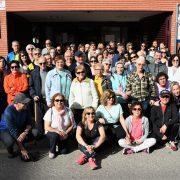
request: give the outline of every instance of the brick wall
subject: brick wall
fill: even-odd
[[[161,12],[168,11],[173,12],[172,14],[171,27],[171,31],[170,40],[171,44],[170,48],[171,52],[173,52],[175,48],[174,46],[176,29],[175,30],[176,22],[175,24],[176,16],[176,6],[179,1],[180,0],[150,0],[152,1],[144,0],[109,0],[89,0],[91,1],[85,0],[35,0],[37,1],[31,0],[6,0],[6,12],[29,11],[66,11],[77,10],[75,11],[82,10],[100,10],[133,11],[163,11]],[[2,34],[0,41],[0,51],[3,55],[7,53],[7,38],[6,17],[6,13],[4,12],[0,12],[1,28],[1,36]],[[10,33],[10,29],[9,32],[7,33]]]
[[[2,56],[6,56],[7,54],[7,26],[6,15],[6,11],[0,11],[0,36],[1,34],[0,39],[0,55]]]

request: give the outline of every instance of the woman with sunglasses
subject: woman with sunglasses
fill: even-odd
[[[94,68],[95,66],[98,62],[97,58],[95,56],[91,56],[89,62],[90,67],[92,75],[95,76],[95,69]]]
[[[155,138],[147,138],[147,137],[149,133],[149,123],[148,119],[144,116],[142,114],[142,104],[139,102],[134,102],[131,107],[131,114],[128,118],[127,117],[125,122],[129,133],[130,134],[130,138],[128,139],[120,139],[118,142],[120,146],[124,148],[123,150],[123,154],[129,154],[136,153],[142,151],[149,153],[149,148],[153,146],[156,142]]]
[[[95,156],[95,151],[102,145],[105,140],[105,132],[103,127],[100,123],[96,122],[95,121],[95,111],[93,107],[86,107],[83,112],[82,117],[82,122],[79,122],[76,132],[76,138],[78,142],[79,149],[82,153],[82,154],[76,162],[77,164],[82,165],[88,161],[89,163],[89,165],[92,170],[97,168],[97,166]]]
[[[110,77],[112,75],[111,68],[112,60],[110,59],[103,59],[102,63],[103,67],[103,75],[107,77]]]
[[[114,137],[115,134],[115,138],[118,140],[125,137],[128,139],[130,137],[127,129],[125,123],[123,115],[123,111],[121,105],[116,103],[116,97],[115,93],[111,90],[105,90],[101,98],[101,105],[97,108],[96,113],[96,117],[98,118],[100,123],[104,125],[105,129],[106,129],[107,135],[109,139],[110,140],[114,141],[113,137]]]
[[[61,93],[56,93],[52,98],[51,103],[51,107],[46,113],[44,117],[44,122],[45,132],[50,144],[49,145],[50,148],[49,153],[49,158],[52,159],[53,159],[59,151],[59,153],[63,154],[67,153],[66,145],[68,137],[72,133],[74,126],[75,128],[74,118],[73,114],[71,110],[65,106],[65,99],[64,95],[60,94]],[[58,151],[57,153],[56,150],[56,146],[58,146]]]
[[[20,71],[25,74],[29,74],[29,66],[31,62],[28,58],[27,53],[25,51],[21,51],[19,52],[20,62]]]
[[[156,138],[157,144],[158,145],[165,145],[171,149],[171,150],[176,151],[177,149],[177,147],[175,143],[176,137],[178,133],[179,126],[178,121],[179,116],[178,115],[178,111],[176,105],[170,101],[170,93],[168,90],[164,90],[160,92],[160,98],[159,105],[157,106],[153,106],[151,110],[151,118],[150,118],[153,125],[153,133],[152,137]]]
[[[76,78],[73,81],[71,85],[69,99],[69,107],[73,110],[75,118],[75,120],[77,123],[81,121],[84,108],[91,106],[95,108],[96,109],[98,105],[98,97],[96,89],[93,80],[86,77],[86,71],[84,66],[82,65],[77,65],[75,69]]]
[[[180,57],[176,54],[175,54],[171,56],[170,62],[170,66],[168,68],[168,73],[169,79],[171,82],[175,81],[179,83],[180,85]]]
[[[19,92],[23,92],[25,93],[28,89],[28,80],[26,74],[21,73],[19,69],[20,67],[19,62],[15,60],[12,60],[9,65],[10,65],[10,69],[11,73],[9,75],[5,76],[4,81],[4,89],[7,95],[7,100],[8,104],[11,104],[13,102],[15,95],[19,93]]]

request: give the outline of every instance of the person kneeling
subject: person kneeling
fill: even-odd
[[[99,122],[95,122],[95,111],[93,107],[88,107],[84,109],[82,117],[82,122],[79,122],[76,133],[76,138],[78,142],[80,151],[83,153],[77,161],[76,160],[77,164],[81,165],[87,162],[88,160],[91,170],[95,169],[98,167],[96,163],[95,156],[95,152],[98,147],[100,147],[105,140],[105,132],[103,127]]]
[[[25,147],[24,144],[33,138],[32,134],[30,133],[31,129],[31,119],[26,107],[30,100],[26,95],[22,93],[18,93],[15,97],[13,103],[6,108],[2,117],[2,120],[1,125],[4,124],[3,126],[3,130],[0,134],[1,134],[0,139],[3,141],[7,148],[9,155],[9,157],[14,157],[15,153],[13,149],[14,143],[17,143],[21,153],[21,159],[25,161],[29,161],[30,157],[28,152]]]
[[[56,153],[56,146],[58,146],[58,151],[62,154],[66,154],[67,152],[65,145],[69,136],[73,130],[73,129],[75,126],[74,118],[73,114],[71,110],[65,106],[65,99],[64,95],[60,94],[61,93],[56,93],[52,98],[51,107],[46,113],[44,117],[45,125],[44,124],[46,136],[49,140],[50,144],[49,158],[52,159],[55,157]],[[60,146],[62,146],[61,150],[60,151]]]
[[[139,102],[134,102],[131,107],[132,108],[131,111],[132,115],[131,115],[127,118],[125,122],[130,135],[130,138],[126,137],[125,139],[120,139],[118,142],[120,146],[124,148],[123,150],[123,154],[130,154],[135,153],[141,151],[145,151],[143,152],[149,153],[149,148],[153,146],[156,142],[155,138],[147,138],[149,131],[149,123],[148,119],[144,116],[142,116],[142,104]]]

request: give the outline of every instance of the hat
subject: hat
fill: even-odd
[[[75,56],[80,57],[78,56],[83,56],[85,54],[81,51],[76,51],[75,54]]]
[[[160,93],[160,97],[164,97],[162,96],[166,95],[170,96],[170,91],[166,90],[162,90]]]
[[[27,104],[28,103],[31,101],[30,98],[29,98],[23,93],[18,93],[15,97],[13,102],[16,104],[17,103]]]

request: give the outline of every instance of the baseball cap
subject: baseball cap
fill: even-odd
[[[160,93],[160,97],[162,97],[166,95],[170,96],[170,91],[168,90],[162,90]]]
[[[27,104],[28,103],[32,100],[31,99],[27,97],[24,93],[20,93],[16,94],[16,95],[13,102],[16,104],[17,103]]]
[[[85,54],[81,51],[76,51],[74,55],[78,57],[81,56],[83,56]]]

